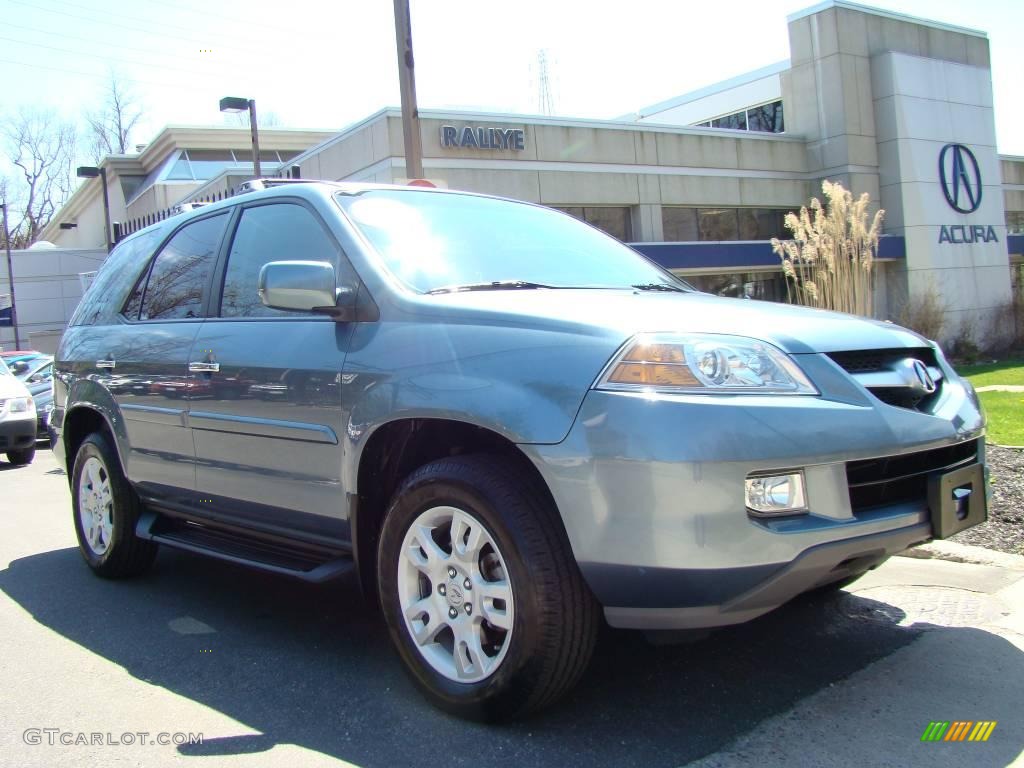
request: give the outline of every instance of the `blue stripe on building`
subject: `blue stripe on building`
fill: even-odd
[[[667,269],[712,269],[780,267],[780,257],[773,252],[769,241],[729,241],[713,242],[692,242],[638,243],[630,246]],[[905,259],[905,239],[901,236],[882,236],[879,243],[878,258],[888,260]]]

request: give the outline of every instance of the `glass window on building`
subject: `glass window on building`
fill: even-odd
[[[719,118],[717,118],[711,121],[711,127],[716,128],[722,128],[738,130],[747,130],[747,116],[745,111],[736,113]]]
[[[778,133],[784,132],[783,106],[781,99],[773,102],[744,109],[734,113],[696,124],[696,127],[725,128],[737,130]]]
[[[663,239],[668,242],[690,242],[699,240],[697,221],[697,209],[686,207],[662,207]]]
[[[667,242],[689,242],[701,240],[769,240],[773,237],[788,239],[789,235],[784,225],[785,209],[742,208],[705,208],[662,206],[663,239]]]
[[[697,211],[698,219],[698,228],[699,240],[706,241],[738,240],[738,225],[737,208],[702,208]]]
[[[1024,211],[1006,211],[1005,216],[1008,234],[1024,234]]]
[[[769,240],[774,237],[781,239],[790,238],[784,225],[785,210],[773,209],[739,208],[738,212],[739,222],[739,240]]]
[[[572,206],[566,207],[559,206],[555,208],[586,222],[623,242],[628,242],[632,240],[632,233],[630,209],[628,206],[619,207],[605,206],[588,207]]]
[[[782,100],[747,109],[747,120],[748,130],[775,133],[784,133],[783,107]]]
[[[741,272],[695,275],[685,275],[684,279],[698,290],[720,296],[780,302],[785,302],[787,298],[785,282],[781,270],[777,271],[751,272]]]

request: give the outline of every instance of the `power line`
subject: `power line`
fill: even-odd
[[[48,36],[83,42],[95,46],[95,40],[90,38],[71,35],[61,32],[57,32],[35,28],[17,24],[5,23],[4,28],[14,28]],[[118,48],[151,56],[156,52],[152,49],[137,48],[116,43],[104,42],[104,49],[111,48]]]
[[[18,61],[0,58],[0,62],[25,67],[31,69],[43,69],[107,82],[109,75],[96,74],[41,64]],[[137,82],[164,88],[195,92],[195,84],[182,82],[174,83],[169,83],[133,78],[133,82]]]
[[[109,27],[115,27],[156,37],[165,38],[173,38],[185,41],[198,46],[208,45],[209,41],[201,41],[196,39],[161,31],[156,31],[123,24],[105,19],[100,19],[42,6],[37,3],[24,2],[23,0],[8,0],[8,2],[61,16],[82,20]],[[244,49],[225,44],[219,47],[244,53],[250,53],[252,48]]]
[[[188,70],[177,67],[142,61],[125,59],[53,46],[40,43],[29,42],[3,36],[0,39],[15,44],[50,50],[98,59],[104,61],[111,61],[139,66],[144,66],[174,71],[197,77],[208,76],[211,71],[193,70]]]
[[[193,13],[201,16],[205,18],[212,17],[219,18],[227,21],[238,22],[238,18],[222,14],[207,10],[185,5],[179,2],[175,2],[174,9]],[[247,28],[255,26],[264,28],[272,32],[276,35],[280,35],[282,31],[280,27],[246,19],[245,22]],[[166,0],[146,0],[149,4],[159,6],[166,7]]]
[[[138,22],[144,25],[156,24],[160,26],[159,34],[163,34],[163,29],[168,28],[187,33],[193,33],[194,29],[187,27],[165,22],[157,19],[128,16],[118,13],[116,18],[131,21]],[[104,9],[63,0],[48,0],[58,5],[83,10],[90,13],[105,13]],[[247,45],[252,42],[248,39],[233,35],[228,35],[243,45]],[[106,19],[94,19],[103,23],[108,23]],[[219,35],[221,39],[225,35]],[[236,50],[246,50],[242,48]]]

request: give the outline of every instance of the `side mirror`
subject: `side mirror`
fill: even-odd
[[[313,312],[329,314],[339,321],[354,320],[355,292],[349,288],[337,288],[335,270],[331,263],[308,261],[282,261],[266,263],[261,269],[258,279],[258,292],[263,305],[282,310]]]

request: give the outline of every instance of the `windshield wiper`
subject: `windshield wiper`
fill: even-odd
[[[686,292],[683,288],[669,284],[663,283],[648,283],[646,284],[637,284],[630,286],[636,290],[648,291],[677,292]]]
[[[520,280],[504,280],[498,281],[446,286],[433,289],[425,292],[429,295],[446,293],[476,291],[499,290],[553,289],[555,286]]]

